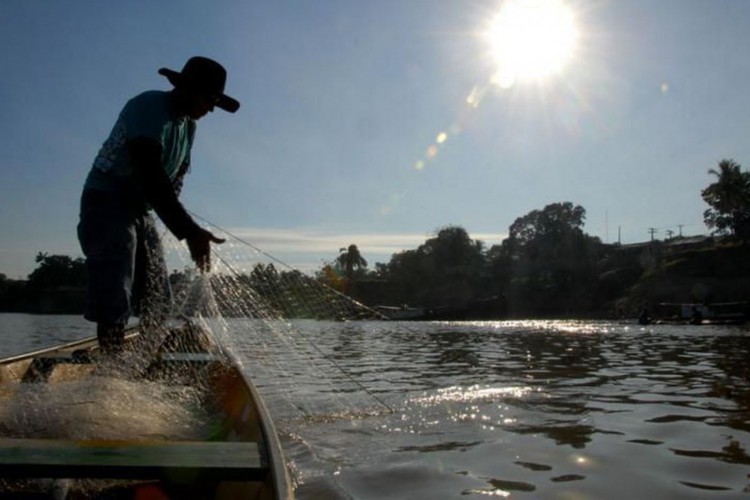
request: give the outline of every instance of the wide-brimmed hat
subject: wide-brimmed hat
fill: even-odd
[[[223,66],[214,60],[204,57],[197,56],[189,59],[184,66],[181,73],[167,68],[159,68],[158,73],[166,77],[174,87],[190,90],[217,99],[215,105],[224,110],[233,113],[239,109],[240,103],[236,100],[224,94],[227,73]]]

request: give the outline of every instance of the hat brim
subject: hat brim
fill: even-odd
[[[240,107],[240,103],[235,99],[223,93],[218,96],[218,99],[215,105],[224,110],[231,113],[235,113]],[[176,88],[181,87],[182,81],[181,77],[182,77],[181,73],[167,68],[159,68],[158,73],[166,77],[171,84]]]
[[[240,108],[240,103],[235,99],[224,94],[220,94],[218,102],[217,100],[216,106],[217,106],[227,112],[234,113]]]

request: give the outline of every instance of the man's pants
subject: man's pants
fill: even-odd
[[[86,189],[82,194],[78,236],[86,261],[88,276],[88,291],[84,318],[99,323],[126,324],[131,314],[137,314],[142,321],[162,322],[168,316],[171,304],[171,296],[163,250],[153,217],[147,212],[134,214],[127,199],[115,193]]]

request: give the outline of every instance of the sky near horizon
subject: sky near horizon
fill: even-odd
[[[144,90],[171,88],[157,68],[180,69],[189,56],[204,55],[220,61],[228,70],[227,93],[243,103],[235,116],[218,110],[199,121],[191,172],[182,196],[189,210],[301,270],[317,269],[353,242],[370,264],[388,261],[393,252],[415,248],[443,226],[460,225],[488,247],[501,241],[515,219],[553,202],[572,201],[588,211],[584,231],[607,242],[633,243],[649,240],[649,228],[659,229],[655,236],[706,234],[700,191],[713,180],[707,171],[726,158],[750,167],[750,2],[743,0],[567,0],[579,33],[574,53],[560,72],[543,79],[499,86],[490,82],[497,70],[482,32],[505,2],[441,0],[201,1],[135,1],[131,2],[8,0],[0,8],[0,168],[0,273],[18,279],[33,271],[37,252],[81,256],[75,231],[82,182],[125,101]]]

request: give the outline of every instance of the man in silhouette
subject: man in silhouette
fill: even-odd
[[[155,212],[176,238],[186,241],[191,257],[201,271],[210,271],[210,244],[224,241],[196,224],[178,199],[184,177],[190,167],[190,155],[197,121],[217,107],[234,114],[240,103],[224,94],[226,71],[219,63],[204,57],[193,57],[187,61],[180,73],[163,67],[158,71],[175,87],[170,91],[147,91],[128,101],[95,159],[82,192],[78,237],[86,259],[89,282],[85,318],[96,323],[99,344],[104,352],[116,352],[122,349],[125,325],[135,309],[142,319],[157,315],[170,298],[162,248],[151,211]]]

